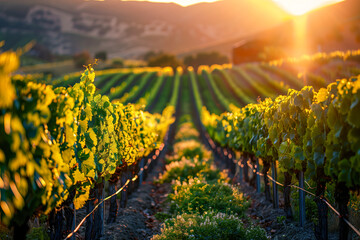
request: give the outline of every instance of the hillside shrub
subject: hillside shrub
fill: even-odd
[[[95,53],[95,58],[100,60],[105,61],[107,60],[107,52],[105,51],[102,51]]]
[[[209,181],[219,179],[221,178],[221,172],[217,169],[211,165],[211,161],[203,159],[204,160],[199,160],[198,158],[190,159],[183,158],[179,161],[174,161],[166,165],[166,170],[164,174],[160,175],[159,180],[160,183],[170,183],[174,180],[184,181],[193,176],[202,176],[205,180]]]
[[[201,159],[208,159],[211,157],[211,153],[201,144],[198,141],[194,140],[186,140],[188,141],[184,141],[178,142],[173,145],[173,149],[176,155],[174,156],[176,161],[177,160],[178,161],[182,159],[183,157],[188,159],[192,159],[196,158]],[[176,158],[176,156],[181,156],[179,157]]]
[[[171,67],[175,70],[178,66],[182,66],[182,62],[178,59],[177,59],[175,55],[167,54],[161,54],[150,58],[148,61],[148,66],[151,67]]]
[[[245,211],[249,207],[249,203],[244,198],[242,193],[241,193],[234,187],[229,184],[222,181],[214,182],[209,183],[202,179],[196,178],[191,178],[187,181],[176,181],[173,187],[175,192],[171,194],[168,197],[171,202],[170,207],[170,212],[177,214],[188,213],[197,213],[201,214],[210,211],[235,214],[239,216],[244,216]]]
[[[208,65],[208,66],[216,64],[222,65],[223,64],[229,63],[229,58],[226,56],[218,52],[214,51],[212,52],[201,52],[194,55],[189,55],[184,57],[184,64],[187,66],[191,66],[195,68],[195,71],[201,65]]]
[[[85,66],[91,63],[91,57],[89,53],[90,52],[84,51],[79,53],[78,53],[73,56],[73,60],[75,65],[75,67],[79,68],[83,68],[83,66]]]
[[[267,239],[265,230],[258,227],[250,226],[244,226],[240,218],[236,216],[223,213],[219,213],[211,211],[203,215],[193,214],[185,214],[179,215],[174,218],[170,219],[165,222],[160,234],[153,237],[153,240],[178,239],[189,240],[187,239],[208,240],[216,240],[220,239],[225,240],[235,239],[252,240],[265,240]]]

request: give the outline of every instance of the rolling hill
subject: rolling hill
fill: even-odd
[[[306,44],[308,48],[306,53],[312,54],[319,51],[324,52],[354,50],[360,48],[360,11],[360,1],[356,0],[347,0],[342,2],[315,10],[302,17],[290,19],[274,27],[244,37],[221,40],[214,44],[209,44],[201,48],[194,48],[179,54],[181,56],[192,54],[203,51],[217,51],[230,54],[234,47],[240,47],[243,45],[245,49],[251,44],[254,48],[254,54],[262,52],[266,46],[274,47],[278,50],[287,53],[291,56],[296,56],[297,45],[295,44],[296,40]],[[304,32],[305,38],[303,39],[296,39],[296,30],[295,23],[301,18],[306,21]]]
[[[108,51],[111,57],[118,56],[128,58],[136,58],[150,50],[157,50],[170,51],[176,53],[183,52],[196,48],[201,48],[209,44],[214,44],[220,41],[248,36],[275,26],[287,19],[287,14],[270,0],[254,0],[248,1],[226,0],[210,3],[202,3],[186,7],[170,3],[158,3],[111,0],[101,1],[89,1],[73,0],[57,1],[37,0],[33,1],[17,0],[8,1],[0,0],[1,7],[0,14],[0,39],[5,40],[7,48],[16,47],[32,39],[58,54],[71,54],[88,48],[92,53],[102,50]]]

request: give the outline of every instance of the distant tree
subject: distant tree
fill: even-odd
[[[142,60],[149,61],[150,59],[163,54],[163,52],[162,51],[156,52],[151,50],[151,51],[146,52],[142,57],[144,59]]]
[[[112,62],[112,67],[115,68],[120,68],[124,67],[124,63],[123,59],[119,58],[115,58],[117,59],[113,59]]]
[[[84,51],[79,53],[78,53],[73,56],[73,60],[76,67],[78,68],[82,68],[83,66],[91,63],[91,57],[88,51]]]
[[[107,60],[107,52],[105,51],[102,51],[95,53],[95,58],[100,60],[105,61]]]
[[[195,67],[196,64],[198,67],[199,63],[197,61],[196,57],[193,55],[187,55],[186,57],[185,55],[183,62],[185,63],[183,64],[187,66],[191,66]]]
[[[176,69],[178,66],[182,66],[181,60],[177,59],[175,55],[167,54],[162,54],[157,56],[156,56],[149,59],[148,64],[149,67],[166,67],[168,66],[174,68],[172,69]]]
[[[35,43],[33,47],[31,49],[27,54],[33,57],[37,57],[38,59],[43,60],[49,62],[53,61],[55,57],[54,56],[50,50],[45,46],[37,43]]]
[[[200,65],[204,65],[223,64],[229,63],[229,58],[226,56],[219,53],[219,52],[214,51],[212,52],[200,52],[195,55],[189,55],[184,57],[184,64],[187,66],[191,66],[197,69]]]
[[[258,54],[259,60],[264,61],[268,61],[280,59],[286,57],[286,55],[283,49],[283,48],[275,46],[265,46],[262,51]]]

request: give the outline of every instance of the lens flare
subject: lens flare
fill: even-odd
[[[293,15],[298,16],[305,14],[308,12],[318,8],[324,7],[324,6],[333,4],[336,3],[344,1],[342,0],[315,0],[317,1],[311,0],[273,0],[273,1],[286,11]]]

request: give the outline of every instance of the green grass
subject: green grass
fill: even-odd
[[[169,105],[172,106],[176,107],[177,101],[178,101],[179,93],[180,84],[181,74],[177,72],[175,75],[173,82],[174,80],[173,86],[173,90],[172,97],[171,97]]]
[[[195,100],[196,107],[199,113],[201,113],[203,104],[199,90],[199,88],[196,77],[195,73],[192,71],[189,72],[189,73],[191,85],[192,87]]]
[[[267,64],[262,64],[261,67],[262,68],[274,74],[275,74],[281,78],[284,79],[284,83],[290,86],[290,87],[298,90],[302,88],[303,86],[302,82],[295,76],[289,72],[278,67],[271,66]]]
[[[160,92],[157,94],[161,94],[161,95],[155,103],[154,102],[155,105],[152,111],[153,112],[158,113],[162,112],[162,111],[167,105],[171,105],[171,103],[169,103],[169,99],[171,98],[171,94],[175,94],[173,92],[175,91],[174,86],[174,81],[177,79],[168,77],[164,79],[164,86],[161,93]],[[148,107],[150,106],[149,104]]]
[[[203,71],[203,73],[208,80],[217,98],[220,102],[222,106],[227,110],[225,111],[230,111],[230,107],[229,107],[231,103],[222,93],[219,89],[215,83],[215,81],[210,73],[206,71]]]
[[[216,101],[212,96],[209,88],[207,84],[206,85],[206,81],[203,76],[198,76],[197,81],[197,82],[199,86],[199,94],[202,96],[203,104],[211,113],[219,114],[223,113],[222,112],[218,106],[216,105],[220,103],[217,103]],[[200,112],[201,114],[201,109]]]
[[[122,97],[125,93],[126,88],[135,82],[136,80],[139,76],[139,74],[135,74],[133,73],[128,76],[120,86],[115,87],[115,91],[112,93],[110,93],[109,98],[110,100],[114,100],[114,99]]]
[[[129,93],[128,96],[125,101],[126,105],[128,103],[132,103],[137,102],[138,98],[139,100],[139,95],[144,88],[150,82],[147,82],[153,80],[152,77],[154,77],[155,72],[149,72],[144,75],[143,75],[136,86],[137,88],[134,87]],[[146,92],[142,95],[144,96],[146,93]]]
[[[222,94],[224,96],[228,99],[229,102],[238,107],[242,106],[241,105],[241,102],[239,102],[229,89],[228,89],[226,84],[224,84],[224,83],[221,77],[220,77],[216,74],[211,74],[213,80],[215,84],[219,90]]]
[[[219,71],[221,74],[229,84],[237,96],[246,104],[255,102],[253,98],[248,95],[245,91],[238,86],[237,85],[234,80],[233,78],[227,71],[220,69]]]
[[[252,72],[257,75],[261,78],[266,82],[266,86],[274,92],[280,95],[283,94],[281,95],[287,94],[287,88],[277,81],[273,79],[267,74],[257,65],[252,64],[247,66],[247,70]]]
[[[73,86],[76,82],[80,82],[80,77],[78,76],[74,76],[76,77],[71,77],[66,80],[64,79],[59,79],[54,81],[54,88],[59,87],[64,87]]]
[[[190,84],[191,84],[189,75],[187,74],[185,75],[183,75],[180,82],[180,86],[182,90],[181,97],[181,115],[184,116],[191,116],[191,112],[192,106],[191,97]],[[201,99],[200,100],[201,102]]]
[[[158,90],[161,88],[162,84],[166,84],[164,82],[167,78],[163,75],[156,77],[155,83],[151,85],[152,86],[148,88],[144,96],[146,100],[148,106],[152,105],[154,100],[158,94],[163,94]]]
[[[103,95],[109,92],[111,87],[113,87],[117,86],[116,83],[119,80],[126,75],[123,73],[117,73],[119,74],[114,74],[109,78],[107,80],[104,86],[100,89],[99,94],[101,94]]]
[[[233,70],[240,75],[241,79],[242,79],[248,83],[256,92],[253,93],[254,95],[258,93],[263,97],[263,98],[268,97],[274,98],[276,95],[274,92],[269,90],[261,84],[258,80],[259,79],[253,79],[243,68],[237,67],[233,67]]]

